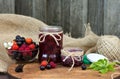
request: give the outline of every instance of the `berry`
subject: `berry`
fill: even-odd
[[[86,70],[87,68],[85,64],[82,64],[81,68],[83,69],[81,70]]]
[[[30,49],[31,48],[27,47],[26,46],[25,51],[30,51]]]
[[[24,42],[25,42],[25,38],[23,37],[21,37],[21,41]]]
[[[29,47],[29,48],[33,50],[34,48],[35,50],[35,45],[34,44],[30,44]]]
[[[55,69],[56,65],[55,63],[51,61],[50,64],[53,69],[54,67]]]
[[[25,44],[22,44],[20,48],[24,48],[24,49],[29,45]]]
[[[48,63],[45,59],[44,61],[41,62],[41,66],[45,66],[46,67]]]
[[[19,40],[17,43],[18,46],[21,46],[22,44],[21,40],[20,42]]]
[[[45,66],[40,66],[40,70],[45,70]]]
[[[46,69],[51,69],[51,65],[49,64],[47,64],[46,67]]]
[[[18,50],[21,52],[23,52],[25,49],[26,48],[20,47]]]
[[[25,40],[27,44],[31,44],[32,43],[32,39],[30,38],[26,38]]]
[[[21,37],[22,36],[18,35],[14,38],[18,39],[21,38]]]
[[[12,46],[12,50],[18,50],[19,48],[19,46],[15,44]]]
[[[16,44],[18,43],[15,41],[13,41],[13,45]]]
[[[14,40],[17,42],[20,40],[18,38]]]

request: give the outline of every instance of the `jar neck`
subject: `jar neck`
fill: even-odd
[[[59,26],[47,26],[49,27],[44,27],[40,28],[40,32],[50,32],[48,33],[55,32],[61,32],[62,30],[63,29]]]

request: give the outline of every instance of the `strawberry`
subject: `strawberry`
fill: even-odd
[[[12,47],[12,50],[18,50],[19,48],[20,47],[16,44],[15,43]]]
[[[27,44],[31,44],[33,40],[30,38],[26,38],[25,40]]]
[[[46,67],[48,63],[45,59],[44,61],[41,62],[41,66],[45,66]]]
[[[30,44],[29,47],[29,48],[33,50],[34,48],[35,50],[35,45],[34,44]]]

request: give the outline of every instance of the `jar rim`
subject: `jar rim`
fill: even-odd
[[[39,31],[44,32],[58,32],[62,31],[62,27],[60,26],[46,26],[48,27],[44,26],[46,27],[41,27],[39,30]]]

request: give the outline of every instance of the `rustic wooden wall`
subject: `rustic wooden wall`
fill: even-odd
[[[95,33],[99,35],[108,34],[116,35],[120,37],[120,16],[120,0],[0,0],[0,13],[13,13],[25,15],[33,17],[43,21],[44,22],[50,25],[54,25],[61,26],[63,27],[64,33],[71,32],[71,35],[74,37],[82,37],[84,34],[85,29],[83,25],[89,22],[91,23],[92,29]]]

